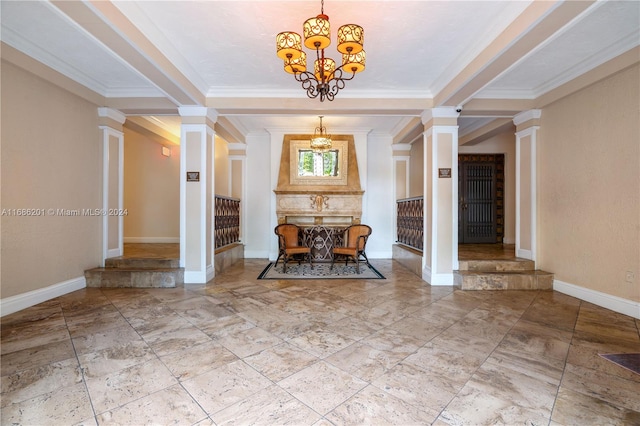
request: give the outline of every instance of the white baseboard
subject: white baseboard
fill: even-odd
[[[184,271],[184,285],[195,284],[206,284],[207,280],[207,271]]]
[[[215,277],[215,266],[213,265],[208,265],[206,273],[206,277],[207,283]]]
[[[434,274],[429,266],[424,266],[422,272],[422,279],[428,283],[433,286],[454,286],[454,277],[453,273],[439,274]]]
[[[366,251],[367,257],[370,259],[392,259],[393,257],[393,251],[391,250],[387,250],[385,251],[375,251],[369,252],[371,251]]]
[[[0,301],[0,316],[8,315],[49,300],[86,287],[86,281],[84,276],[59,283],[40,289],[2,299]]]
[[[267,259],[275,260],[275,257],[272,259],[268,250],[246,250],[246,246],[245,248],[244,255],[245,258],[258,259]],[[277,257],[277,250],[276,252],[275,251]]]
[[[180,243],[180,237],[124,237],[123,240],[124,243]]]
[[[640,320],[640,303],[586,288],[558,280],[554,280],[553,287],[554,290],[577,298],[616,312],[633,317]]]
[[[526,259],[533,260],[533,254],[531,250],[520,249],[516,248],[516,256],[522,258]]]

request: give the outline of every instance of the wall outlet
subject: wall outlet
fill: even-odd
[[[626,277],[625,279],[627,283],[633,283],[635,280],[635,276],[634,272],[630,271],[626,271]]]

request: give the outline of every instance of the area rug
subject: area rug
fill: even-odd
[[[334,268],[330,271],[330,263],[314,263],[312,269],[307,262],[299,265],[297,263],[288,263],[286,273],[283,272],[283,265],[280,261],[276,267],[272,261],[262,272],[257,279],[356,279],[386,279],[383,275],[372,266],[365,263],[359,263],[360,273],[358,274],[356,270],[355,264],[349,263],[346,267],[343,262],[334,264]]]
[[[617,364],[622,367],[631,371],[637,374],[640,374],[640,353],[617,353],[615,354],[598,354],[602,357]]]

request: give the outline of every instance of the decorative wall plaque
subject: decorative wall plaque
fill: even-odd
[[[187,175],[187,182],[198,182],[200,181],[199,176],[200,173],[198,172],[189,172],[188,170]]]
[[[451,178],[451,168],[439,168],[438,170],[439,174],[439,178]]]

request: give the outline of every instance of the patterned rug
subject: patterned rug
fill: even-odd
[[[637,374],[640,374],[640,353],[618,353],[614,354],[598,354],[602,357],[608,360],[617,364],[622,367],[631,371]]]
[[[330,263],[314,263],[312,268],[306,263],[299,264],[296,262],[287,264],[287,271],[283,274],[283,265],[280,261],[276,267],[272,261],[262,272],[257,279],[361,279],[386,279],[383,275],[372,266],[363,262],[359,264],[360,274],[356,272],[355,264],[350,262],[346,267],[344,262],[334,264],[333,270],[330,270]]]

